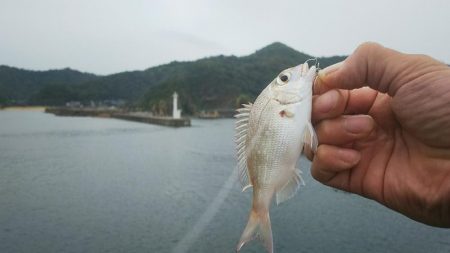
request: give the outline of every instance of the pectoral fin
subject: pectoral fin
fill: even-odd
[[[312,152],[315,153],[316,153],[318,144],[318,139],[314,129],[311,123],[309,121],[305,127],[304,134],[304,144],[309,146]]]

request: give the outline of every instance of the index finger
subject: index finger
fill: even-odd
[[[391,49],[386,48],[376,43],[363,43],[344,61],[328,67],[320,71],[314,85],[314,93],[321,94],[331,89],[347,89],[347,90],[359,88],[366,86],[383,93],[387,93],[391,96],[394,96],[398,89],[409,81],[414,79],[426,73],[427,69],[426,64],[435,64],[437,61],[422,61],[425,56],[404,54]]]

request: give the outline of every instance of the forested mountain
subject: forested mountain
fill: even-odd
[[[45,88],[52,87],[63,86],[65,87],[83,83],[90,80],[94,80],[99,78],[99,76],[87,73],[84,73],[74,70],[68,68],[59,70],[37,71],[32,71],[1,65],[0,66],[0,103],[8,101],[12,103],[29,103],[31,98],[40,91]]]
[[[172,63],[167,66],[172,66],[166,80],[163,80],[160,84],[151,86],[140,100],[140,102],[147,107],[157,105],[159,100],[169,98],[173,91],[177,91],[180,95],[182,108],[184,112],[189,113],[197,112],[201,110],[222,109],[236,108],[242,103],[249,101],[253,101],[262,90],[281,71],[286,68],[300,64],[314,57],[299,52],[280,43],[274,43],[248,56],[241,57],[229,56],[220,56],[207,58],[187,63]],[[345,59],[345,57],[335,56],[337,57],[319,58],[320,66],[324,67]]]
[[[234,108],[241,103],[253,100],[259,93],[281,70],[301,63],[314,57],[297,51],[281,43],[277,42],[261,49],[250,55],[241,57],[231,56],[218,56],[206,58],[190,62],[175,62],[150,68],[142,71],[123,72],[106,76],[97,76],[67,69],[38,72],[21,70],[4,66],[0,67],[0,99],[23,99],[28,103],[48,105],[56,105],[75,100],[84,102],[114,99],[125,99],[130,106],[149,108],[170,105],[171,96],[174,91],[179,92],[183,112],[191,114],[203,110],[226,109]],[[335,57],[319,58],[320,66],[324,67],[342,60],[346,57],[336,56]]]

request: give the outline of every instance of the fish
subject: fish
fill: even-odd
[[[253,103],[243,104],[243,108],[237,109],[235,129],[236,133],[235,138],[238,163],[237,168],[243,192],[252,187],[252,205],[247,224],[236,247],[236,252],[240,251],[243,245],[255,238],[259,238],[268,252],[273,253],[273,242],[269,209],[271,203],[274,196],[278,205],[294,196],[301,185],[304,185],[300,169],[296,168],[297,161],[307,145],[313,153],[317,150],[318,140],[311,122],[312,94],[313,84],[317,75],[317,66],[309,67],[308,62],[284,70],[264,89]]]

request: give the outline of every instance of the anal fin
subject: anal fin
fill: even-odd
[[[293,197],[296,193],[300,187],[301,185],[305,185],[305,184],[300,174],[302,172],[298,169],[293,169],[291,173],[293,174],[289,177],[289,180],[280,190],[276,192],[276,201],[277,205]]]

